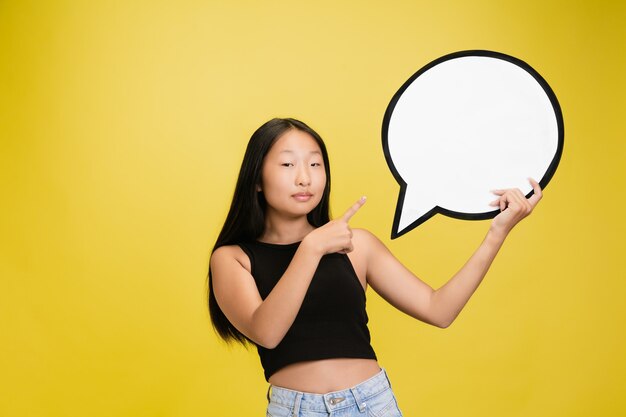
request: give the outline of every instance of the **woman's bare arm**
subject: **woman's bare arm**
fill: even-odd
[[[253,277],[243,265],[245,253],[238,246],[226,246],[216,249],[211,258],[211,267],[213,279],[213,288],[218,304],[230,322],[240,331],[255,343],[270,349],[278,345],[294,321],[321,257],[305,244],[301,244],[284,274],[264,301],[262,300]]]
[[[391,304],[412,317],[441,328],[448,327],[459,314],[483,279],[510,230],[522,219],[530,214],[542,196],[539,184],[531,180],[535,193],[527,200],[518,189],[498,190],[493,192],[501,197],[491,203],[500,207],[501,212],[493,221],[490,229],[482,243],[461,269],[441,288],[434,290],[400,263],[379,239],[367,231],[359,231],[359,237],[367,251],[367,259],[366,278],[371,287]]]
[[[218,304],[230,322],[241,332],[257,344],[271,349],[278,345],[294,322],[320,260],[324,254],[338,252],[350,252],[352,248],[352,233],[347,223],[365,202],[363,197],[347,210],[344,215],[310,232],[302,241],[286,270],[268,296],[262,300],[253,277],[243,265],[250,262],[239,246],[224,246],[215,250],[211,258],[211,268],[213,280],[213,289]]]
[[[454,321],[484,278],[494,259],[500,248],[504,242],[505,236],[498,235],[490,230],[483,241],[475,252],[460,270],[444,285],[432,294],[431,303],[431,313],[441,328],[446,328]]]

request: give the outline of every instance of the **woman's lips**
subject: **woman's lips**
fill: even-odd
[[[312,194],[306,193],[297,193],[299,194],[294,194],[293,197],[298,201],[305,202],[309,200],[312,196]]]

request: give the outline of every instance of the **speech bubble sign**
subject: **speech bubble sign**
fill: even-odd
[[[562,153],[564,133],[562,113],[556,96],[545,80],[530,66],[517,58],[497,52],[482,50],[471,50],[448,54],[426,65],[405,82],[393,97],[385,113],[382,132],[383,149],[388,166],[401,187],[390,238],[394,239],[410,231],[437,213],[460,219],[479,220],[495,217],[501,210],[488,204],[498,197],[491,193],[492,189],[518,188],[528,197],[534,193],[527,177],[535,178],[544,190],[556,170]]]

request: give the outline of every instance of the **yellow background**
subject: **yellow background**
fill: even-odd
[[[255,349],[223,346],[211,329],[204,294],[209,253],[226,214],[245,146],[253,130],[272,116],[296,117],[310,124],[327,140],[333,175],[332,211],[338,215],[362,193],[370,198],[351,224],[375,232],[409,268],[436,289],[445,283],[480,245],[490,221],[471,222],[437,216],[398,240],[389,240],[398,189],[383,157],[380,133],[384,111],[395,91],[420,67],[444,54],[465,49],[491,49],[516,56],[530,64],[549,82],[564,109],[565,144],[561,163],[538,208],[511,233],[481,286],[451,328],[440,330],[402,315],[369,290],[368,307],[373,346],[389,374],[405,416],[509,416],[622,416],[626,414],[625,190],[626,14],[624,2],[460,1],[311,2],[101,1],[0,1],[0,415],[4,417],[64,416],[123,417],[251,416],[264,414],[266,385]]]

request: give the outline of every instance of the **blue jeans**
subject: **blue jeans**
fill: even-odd
[[[398,417],[402,416],[385,370],[381,369],[379,373],[367,380],[351,388],[325,394],[319,394],[296,391],[271,385],[271,396],[267,411],[267,417],[362,417]]]

